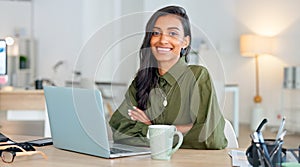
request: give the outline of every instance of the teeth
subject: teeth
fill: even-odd
[[[159,48],[158,46],[157,50],[160,51],[170,51],[172,49],[168,48]]]

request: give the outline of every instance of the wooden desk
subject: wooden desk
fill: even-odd
[[[45,110],[45,101],[44,94],[43,90],[15,90],[13,91],[0,91],[0,110]]]
[[[125,167],[203,167],[231,167],[231,159],[227,152],[230,150],[193,150],[181,149],[175,153],[170,161],[151,160],[150,155],[137,156],[120,158],[114,159],[105,159],[98,157],[91,156],[78,153],[71,152],[57,149],[51,146],[47,146],[42,148],[37,148],[37,150],[41,150],[48,156],[47,160],[42,158],[40,155],[35,155],[31,157],[16,157],[14,162],[11,164],[6,164],[0,161],[0,166],[11,167],[64,167],[89,167],[93,166],[98,167],[110,166]]]
[[[1,89],[0,94],[0,111],[8,111],[7,118],[7,120],[19,121],[28,120],[45,120],[45,135],[49,136],[48,131],[49,127],[46,114],[45,103],[44,91],[42,90],[23,90],[3,91]]]
[[[100,167],[104,166],[131,167],[135,166],[140,167],[149,167],[147,166],[156,167],[216,167],[227,167],[231,166],[231,159],[228,154],[229,149],[221,150],[203,150],[181,149],[175,153],[170,161],[152,160],[150,156],[151,155],[147,155],[128,157],[113,159],[106,159],[88,155],[66,151],[55,148],[52,146],[48,146],[44,147],[36,147],[36,149],[44,152],[48,156],[48,160],[43,159],[40,155],[36,155],[29,157],[16,157],[14,162],[11,164],[6,164],[0,161],[0,166],[13,167],[20,167],[18,166],[27,167],[67,167],[65,166],[72,167],[95,166]],[[13,140],[17,139],[9,136]]]

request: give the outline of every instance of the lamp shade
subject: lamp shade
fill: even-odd
[[[267,37],[249,34],[245,34],[247,35],[241,35],[240,40],[240,52],[242,56],[252,57],[260,55],[271,55],[272,53],[272,39],[271,37]]]

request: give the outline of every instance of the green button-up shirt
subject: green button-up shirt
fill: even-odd
[[[163,76],[159,76],[157,87],[151,90],[148,102],[148,107],[145,112],[153,124],[181,125],[193,123],[193,127],[184,135],[184,139],[181,148],[210,149],[224,149],[227,145],[227,141],[224,135],[224,128],[225,122],[219,107],[215,91],[207,69],[202,66],[188,65],[181,59]],[[135,80],[134,79],[125,95],[125,99],[113,115],[109,122],[113,132],[113,137],[115,142],[138,145],[149,145],[149,141],[146,137],[149,126],[143,123],[131,120],[128,114],[128,110],[137,105],[136,93],[137,93]],[[166,97],[167,103],[166,107],[163,103]]]

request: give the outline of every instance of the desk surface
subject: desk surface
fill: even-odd
[[[228,154],[229,149],[221,150],[203,150],[181,149],[175,153],[170,161],[151,160],[150,155],[146,155],[129,157],[113,159],[106,159],[93,156],[86,155],[58,149],[51,146],[46,146],[44,147],[36,147],[36,149],[44,152],[48,156],[47,160],[43,159],[40,155],[36,155],[27,157],[16,157],[14,162],[11,164],[6,164],[0,161],[0,166],[13,167],[20,167],[18,166],[27,167],[42,167],[46,167],[50,166],[57,167],[71,167],[94,166],[107,166],[128,167],[132,166],[147,167],[149,166],[154,167],[198,167],[202,166],[217,167],[226,167],[231,166],[231,159]],[[12,139],[18,141],[15,137],[8,136]]]
[[[44,94],[43,90],[20,90],[6,91],[2,91],[1,89],[0,94],[0,110],[45,110],[45,101]]]

